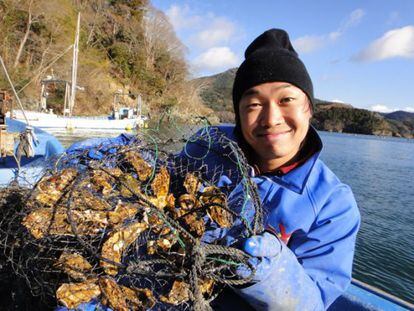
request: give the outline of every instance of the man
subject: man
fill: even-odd
[[[257,185],[263,208],[266,212],[264,233],[247,239],[241,248],[254,257],[257,270],[253,284],[233,290],[243,299],[237,299],[232,291],[227,291],[214,302],[214,309],[226,310],[230,308],[249,309],[243,300],[256,310],[325,310],[345,291],[350,282],[356,235],[360,225],[360,215],[353,195],[349,187],[341,183],[319,158],[322,143],[315,129],[310,126],[314,100],[312,83],[307,71],[291,44],[287,32],[277,29],[272,29],[265,32],[253,41],[246,50],[245,59],[237,71],[233,88],[233,100],[236,123],[235,129],[220,128],[239,144],[254,169],[251,177]],[[200,148],[193,144],[186,153],[196,153]],[[208,155],[204,162],[218,164],[217,155],[209,162]],[[242,269],[238,269],[240,275],[247,274]]]
[[[265,232],[245,240],[240,247],[253,257],[251,261],[257,268],[252,284],[226,291],[213,302],[213,308],[219,310],[239,309],[274,310],[324,310],[345,291],[350,282],[356,235],[360,224],[360,215],[353,195],[349,187],[341,183],[319,158],[322,144],[317,132],[310,125],[314,102],[312,82],[305,67],[295,52],[285,31],[272,28],[256,38],[246,50],[245,59],[237,71],[233,89],[233,99],[236,122],[236,127],[218,127],[230,138],[237,142],[245,154],[251,166],[251,179],[256,183],[265,215],[264,224]],[[181,156],[203,159],[203,163],[211,170],[218,165],[233,165],[217,152],[205,152],[206,146],[191,139]],[[236,272],[242,276],[250,273],[240,266]],[[218,183],[232,184],[232,180],[221,177]]]

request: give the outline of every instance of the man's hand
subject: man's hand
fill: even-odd
[[[271,271],[274,262],[278,259],[278,255],[280,254],[282,245],[279,239],[274,235],[268,232],[261,233],[263,234],[250,237],[242,242],[241,249],[253,257],[249,261],[256,271],[252,281],[258,282],[264,280],[268,276]],[[251,274],[251,270],[247,266],[242,265],[236,269],[236,273],[240,276],[246,278]]]

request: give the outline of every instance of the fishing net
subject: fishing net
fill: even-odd
[[[3,281],[8,278],[23,280],[31,295],[42,297],[43,308],[52,308],[59,304],[73,309],[85,302],[94,301],[116,310],[145,310],[152,309],[211,310],[210,304],[225,286],[235,286],[250,283],[255,271],[249,262],[249,256],[236,247],[240,240],[262,231],[262,215],[255,185],[249,177],[249,167],[240,148],[220,128],[198,125],[185,133],[177,126],[161,132],[160,125],[154,129],[141,131],[135,136],[124,136],[125,143],[121,145],[105,141],[98,145],[81,144],[49,164],[36,184],[29,188],[10,186],[0,191],[0,237]],[[249,271],[250,276],[241,279],[235,271],[242,266]]]

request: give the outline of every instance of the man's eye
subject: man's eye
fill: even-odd
[[[248,108],[254,108],[252,109],[257,108],[261,105],[258,103],[250,103],[249,105],[248,103]]]
[[[295,100],[295,98],[291,97],[284,97],[283,99],[282,97],[281,103],[287,104]]]

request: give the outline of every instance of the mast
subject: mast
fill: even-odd
[[[75,40],[73,48],[73,58],[72,67],[71,84],[71,88],[69,104],[69,116],[72,116],[75,100],[76,94],[77,76],[78,54],[79,39],[80,25],[80,11],[78,14],[76,33],[75,36]]]

